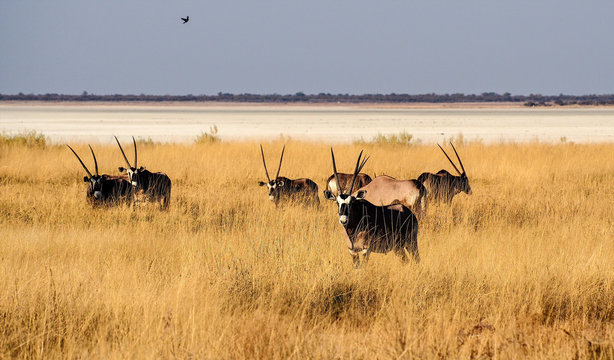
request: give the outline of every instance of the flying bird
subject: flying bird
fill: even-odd
[[[186,16],[186,18],[181,18],[182,21],[183,19],[183,24],[187,23],[189,20],[189,16]]]

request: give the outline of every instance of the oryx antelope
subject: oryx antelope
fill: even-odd
[[[427,191],[425,186],[419,181],[415,179],[407,180],[398,180],[392,177],[385,175],[380,175],[367,185],[359,188],[359,190],[367,190],[364,199],[374,204],[382,206],[400,204],[411,209],[416,214],[423,214],[426,212],[427,200]]]
[[[471,195],[472,191],[462,162],[455,148],[452,143],[450,143],[455,153],[460,165],[462,173],[457,167],[444,150],[438,143],[438,145],[446,157],[450,162],[459,175],[460,176],[454,176],[447,171],[442,169],[438,173],[434,174],[426,172],[420,175],[417,179],[426,186],[429,201],[442,202],[451,203],[455,195],[461,192]]]
[[[107,174],[99,175],[97,161],[92,148],[88,145],[91,151],[94,160],[95,168],[95,175],[91,173],[77,154],[68,144],[67,146],[77,158],[87,174],[82,180],[89,184],[86,196],[87,201],[93,206],[107,204],[117,204],[121,202],[130,202],[132,194],[132,186],[126,177],[106,175]]]
[[[134,166],[132,166],[128,160],[118,139],[114,137],[119,147],[128,168],[120,167],[118,168],[120,172],[127,174],[130,182],[134,188],[135,192],[142,192],[146,199],[153,202],[161,202],[162,208],[168,208],[171,197],[171,179],[164,173],[159,172],[153,173],[147,170],[143,167],[137,167],[137,146],[134,138],[132,136],[134,148]]]
[[[357,161],[350,186],[347,192],[342,192],[335,196],[331,191],[325,190],[324,195],[327,199],[336,201],[338,205],[339,223],[345,228],[347,245],[356,267],[360,265],[360,254],[363,254],[363,262],[367,262],[371,252],[386,253],[393,251],[406,263],[407,259],[406,250],[412,254],[415,260],[419,262],[418,243],[417,245],[418,224],[417,219],[410,209],[402,205],[377,206],[364,199],[368,190],[359,190],[355,195],[351,194],[355,184],[355,178],[365,164],[368,158],[361,161],[362,150]],[[340,189],[333,149],[331,148],[333,169],[337,184]]]
[[[269,198],[272,201],[277,205],[281,202],[290,201],[295,201],[313,205],[319,205],[318,188],[316,183],[310,179],[306,178],[294,179],[294,180],[279,176],[285,148],[285,144],[282,150],[278,168],[275,178],[271,181],[267,168],[262,145],[260,145],[263,164],[268,182],[258,181],[259,186],[267,186]]]
[[[348,191],[349,187],[353,174],[342,173],[338,173],[338,176],[342,192],[343,191]],[[361,188],[365,186],[371,182],[372,178],[368,175],[363,173],[359,173],[356,177],[356,181],[355,188]],[[336,196],[339,192],[336,183],[334,174],[328,177],[326,182],[327,190],[331,191]]]

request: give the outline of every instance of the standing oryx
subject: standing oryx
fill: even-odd
[[[258,181],[259,186],[267,185],[268,191],[269,199],[278,205],[280,201],[293,201],[302,202],[309,205],[319,205],[318,188],[316,183],[310,179],[306,178],[294,179],[294,180],[283,177],[279,177],[282,162],[285,149],[285,144],[282,150],[278,168],[275,178],[271,180],[267,169],[262,145],[260,145],[262,158],[265,171],[268,182]]]
[[[126,178],[121,176],[99,175],[97,161],[93,149],[89,145],[95,164],[95,175],[92,175],[91,173],[74,150],[68,144],[67,146],[74,154],[88,175],[83,178],[84,182],[90,183],[86,195],[86,199],[92,206],[101,205],[117,204],[121,202],[130,202],[132,194],[132,186]]]
[[[377,177],[371,182],[365,186],[360,187],[358,191],[363,190],[367,191],[364,199],[376,205],[382,206],[400,204],[411,209],[417,215],[426,213],[427,199],[427,191],[424,185],[419,181],[415,179],[407,180],[398,180],[392,177],[386,175],[382,175]]]
[[[336,196],[328,190],[324,190],[324,195],[327,199],[336,201],[338,205],[339,222],[344,228],[347,236],[346,241],[355,266],[360,265],[360,254],[363,254],[363,259],[366,263],[371,252],[384,253],[394,251],[403,261],[407,261],[406,249],[412,254],[415,260],[419,262],[418,243],[417,245],[418,224],[417,219],[410,209],[402,205],[377,206],[364,199],[368,190],[359,190],[355,195],[351,195],[357,175],[365,164],[368,158],[361,162],[362,150],[356,164],[349,190],[345,193],[341,192]],[[331,147],[331,153],[334,173],[338,187],[340,188],[336,167],[333,149]]]
[[[353,174],[341,173],[337,173],[342,191],[348,191]],[[372,178],[368,175],[363,173],[359,173],[356,177],[356,181],[355,188],[361,188],[372,182]],[[339,192],[336,183],[334,174],[328,177],[326,182],[327,190],[331,191],[336,196]]]
[[[429,201],[444,202],[451,203],[454,196],[462,191],[471,196],[472,192],[462,161],[452,143],[450,143],[455,153],[461,167],[462,173],[458,169],[454,163],[440,145],[438,145],[446,157],[460,176],[454,176],[444,169],[435,174],[425,172],[418,177],[418,180],[423,183],[427,190]]]
[[[118,168],[120,172],[127,174],[132,185],[133,185],[136,192],[142,191],[145,196],[149,201],[156,202],[162,201],[162,207],[166,209],[170,205],[171,191],[171,179],[164,173],[159,172],[153,173],[147,170],[143,167],[137,167],[137,146],[134,137],[132,137],[134,146],[134,166],[131,166],[125,154],[117,137],[114,137],[119,147],[128,168],[120,167]]]

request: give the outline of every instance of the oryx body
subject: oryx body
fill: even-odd
[[[339,182],[341,187],[342,192],[348,190],[352,179],[353,174],[342,173],[338,173]],[[356,177],[356,181],[355,188],[361,188],[365,186],[371,182],[372,178],[368,175],[363,173],[359,173]],[[331,191],[333,194],[337,195],[339,192],[339,190],[336,183],[334,173],[326,181],[327,190]]]
[[[116,136],[115,139],[120,149],[128,168],[120,167],[118,168],[121,173],[126,173],[136,193],[142,193],[148,201],[157,202],[161,202],[162,207],[167,209],[170,204],[171,192],[172,185],[171,180],[165,173],[159,172],[154,173],[147,170],[143,167],[137,167],[137,145],[133,136],[134,152],[134,166],[131,165],[126,156]]]
[[[261,144],[261,153],[264,167],[268,182],[258,181],[259,186],[267,186],[269,198],[272,201],[277,205],[280,203],[289,202],[297,202],[309,205],[319,205],[318,188],[316,183],[310,179],[306,178],[295,179],[291,179],[284,177],[280,177],[279,174],[285,150],[285,145],[282,151],[276,176],[272,181],[269,175],[264,156],[263,150]]]
[[[410,209],[416,214],[420,214],[426,212],[427,196],[427,191],[424,185],[419,181],[415,179],[407,180],[398,180],[392,177],[386,175],[382,175],[377,177],[367,185],[362,187],[357,191],[366,190],[364,199],[375,205],[383,206],[388,205],[400,204]]]
[[[453,145],[451,144],[454,151],[459,162],[462,172],[457,167],[440,145],[438,144],[439,147],[450,162],[459,175],[460,176],[454,176],[446,170],[441,170],[435,174],[426,172],[420,175],[418,179],[426,187],[428,196],[428,201],[451,203],[453,199],[453,197],[461,192],[463,192],[471,196],[472,192],[464,167],[460,158]]]
[[[402,205],[377,206],[364,199],[368,190],[360,190],[354,195],[350,194],[354,187],[354,180],[353,178],[347,193],[342,192],[336,196],[329,190],[324,191],[324,195],[327,199],[336,201],[338,205],[339,222],[344,227],[348,249],[356,266],[360,265],[360,254],[363,254],[363,262],[367,261],[371,252],[384,253],[394,251],[403,261],[407,261],[405,250],[412,254],[415,260],[419,262],[419,257],[417,241],[418,223],[417,219],[410,209]],[[362,151],[358,158],[354,173],[354,179],[366,162],[366,159],[361,163]],[[334,174],[337,174],[333,151],[331,147]]]
[[[100,175],[98,172],[98,167],[96,158],[92,148],[90,148],[95,164],[95,173],[93,176],[74,150],[68,145],[67,145],[76,157],[88,175],[83,178],[83,181],[89,184],[86,194],[86,199],[92,206],[101,205],[112,205],[122,203],[127,203],[131,201],[133,191],[132,186],[126,177],[109,175],[105,174]]]

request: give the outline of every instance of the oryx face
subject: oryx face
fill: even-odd
[[[130,164],[117,137],[114,137],[119,147],[126,164],[129,168],[119,167],[118,169],[119,171],[128,175],[130,183],[135,187],[138,187],[140,184],[140,173],[146,169],[143,167],[137,167],[137,145],[134,137],[132,137],[134,148],[134,166]]]
[[[95,175],[91,177],[86,176],[83,178],[84,182],[89,183],[90,189],[89,188],[89,193],[93,196],[95,200],[100,200],[102,197],[102,177],[97,175]]]
[[[339,223],[345,226],[348,222],[350,214],[350,204],[355,200],[354,196],[343,194],[336,196],[336,201],[338,205]]]
[[[459,190],[466,193],[466,194],[471,195],[472,193],[471,186],[470,188],[468,177],[467,178],[466,174],[462,174],[460,178]]]
[[[259,186],[263,186],[266,185],[268,189],[269,200],[273,201],[277,204],[280,198],[281,193],[285,185],[287,185],[285,182],[286,178],[280,178],[279,174],[281,167],[285,150],[285,144],[282,149],[278,169],[274,179],[272,181],[269,175],[265,159],[263,149],[261,144],[260,146],[261,152],[264,168],[268,182],[259,181]]]
[[[463,164],[457,151],[452,143],[450,143],[454,151],[462,171],[459,170],[451,159],[447,154],[443,148],[438,144],[437,144],[446,157],[460,176],[461,177],[455,177],[451,185],[453,186],[454,192],[456,195],[460,192],[464,192],[469,195],[472,193],[471,187],[469,186],[469,182]],[[446,170],[442,170],[437,174],[441,173]]]
[[[118,170],[122,173],[123,173],[127,174],[130,182],[134,187],[138,187],[140,183],[140,174],[146,169],[143,167],[139,167],[138,169],[134,167],[125,168],[123,167],[119,167]]]
[[[356,201],[364,198],[366,191],[360,191],[354,196],[346,194],[333,195],[330,191],[327,190],[323,192],[326,199],[337,201],[338,207],[339,223],[344,226],[348,224],[350,219],[352,206]]]
[[[102,200],[103,181],[103,177],[99,175],[97,161],[93,150],[89,144],[88,146],[92,154],[95,166],[95,172],[96,173],[92,174],[74,150],[68,144],[67,146],[73,153],[77,158],[80,163],[88,175],[83,178],[83,182],[89,183],[88,197],[90,195],[96,200]]]
[[[272,180],[268,182],[264,182],[260,181],[258,186],[262,186],[266,185],[268,190],[269,200],[273,201],[275,202],[279,200],[280,194],[285,184],[285,180],[275,179],[277,180]]]

